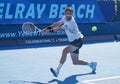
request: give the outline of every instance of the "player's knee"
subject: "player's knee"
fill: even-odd
[[[65,54],[69,53],[66,47],[64,50],[63,48],[63,53]]]

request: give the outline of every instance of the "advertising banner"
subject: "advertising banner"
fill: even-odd
[[[1,0],[0,3],[0,24],[23,24],[23,23],[28,21],[31,22],[38,24],[50,24],[56,21],[60,20],[60,18],[62,18],[64,14],[64,9],[67,7],[72,7],[74,11],[73,14],[77,23],[94,23],[105,22],[105,20],[100,8],[99,7],[98,2],[95,0]]]

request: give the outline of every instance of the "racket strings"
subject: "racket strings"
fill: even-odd
[[[27,22],[23,24],[22,27],[23,32],[28,34],[31,33],[36,32],[37,31],[36,27],[33,23],[29,22]]]

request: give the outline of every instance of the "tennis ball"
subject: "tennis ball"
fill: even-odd
[[[97,31],[97,27],[95,26],[93,26],[92,29],[92,31]]]

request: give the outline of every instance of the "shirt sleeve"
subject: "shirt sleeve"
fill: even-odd
[[[65,28],[63,27],[65,20],[65,16],[63,16],[64,17],[60,20],[58,21],[62,23],[61,24],[60,26],[63,30]]]
[[[74,28],[74,32],[77,33],[79,32],[78,26],[74,19],[73,20],[72,24]]]

